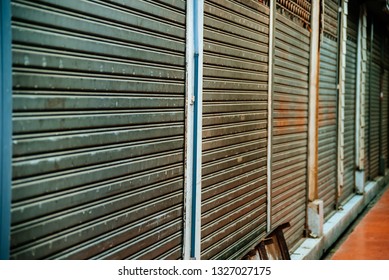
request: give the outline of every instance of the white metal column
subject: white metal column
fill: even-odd
[[[187,30],[186,49],[187,55],[186,110],[186,170],[185,175],[186,179],[185,218],[184,247],[184,259],[200,259],[201,225],[201,170],[202,148],[202,86],[203,42],[203,10],[204,5],[203,1],[187,1]]]

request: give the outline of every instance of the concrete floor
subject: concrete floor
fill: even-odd
[[[323,259],[342,260],[389,260],[389,189],[387,186],[381,196],[376,199],[376,203],[371,203],[367,210],[357,220],[349,229],[337,244],[333,247],[328,255]]]

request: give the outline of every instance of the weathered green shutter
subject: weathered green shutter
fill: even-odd
[[[68,259],[106,258],[113,259],[149,259],[158,258],[177,259],[182,257],[184,178],[185,60],[185,1],[60,1],[56,0],[34,1],[14,0],[12,4],[13,60],[14,85],[13,132],[12,242],[11,255],[12,259],[41,259],[45,258]]]

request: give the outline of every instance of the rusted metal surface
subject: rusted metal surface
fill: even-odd
[[[296,22],[300,22],[305,27],[309,28],[311,23],[311,18],[310,20],[311,12],[311,1],[309,0],[276,0],[277,4],[277,8],[284,14],[291,19]]]
[[[338,36],[338,4],[340,0],[325,0],[324,3],[324,31],[328,37],[329,37],[333,40],[337,40]]]
[[[325,1],[324,12],[324,28],[322,41],[320,51],[319,103],[319,138],[318,136],[319,146],[318,150],[319,156],[318,179],[319,199],[323,199],[324,207],[324,215],[327,219],[335,209],[336,199],[337,141],[337,78],[338,70],[337,55],[338,51],[337,10],[337,2],[331,1]]]
[[[265,234],[266,228],[266,179],[267,135],[267,109],[269,8],[257,1],[231,1],[214,0],[204,2],[204,42],[203,115],[202,204],[201,259],[222,259],[239,258]]]
[[[275,37],[275,54],[273,108],[272,178],[272,229],[285,222],[290,222],[291,226],[285,233],[289,249],[302,238],[305,222],[307,191],[307,160],[308,138],[308,76],[310,35],[308,31],[291,20],[277,12],[276,16]]]
[[[346,57],[346,69],[345,92],[345,115],[344,138],[345,145],[344,164],[344,182],[342,194],[340,198],[340,202],[344,202],[354,192],[355,182],[355,131],[356,89],[356,72],[357,63],[356,59],[357,55],[357,23],[358,17],[356,12],[350,6],[347,21],[347,34]]]
[[[11,257],[15,259],[85,259],[89,258],[110,259],[152,259],[156,258],[177,259],[182,257],[182,237],[184,182],[185,24],[185,1],[176,1],[172,4],[131,1],[90,2],[45,0],[39,1],[14,0],[12,4],[13,22],[13,69],[14,75],[13,188],[11,244]]]
[[[321,17],[320,15],[321,5],[320,1],[312,3],[311,25],[310,48],[309,84],[309,100],[308,147],[308,201],[311,202],[318,199],[318,126],[319,118],[318,120],[319,110],[319,82],[320,60],[320,21]]]

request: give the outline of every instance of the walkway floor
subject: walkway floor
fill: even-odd
[[[333,260],[389,260],[389,189],[387,189],[383,195],[355,228],[347,238],[343,244],[341,244],[332,257]]]

